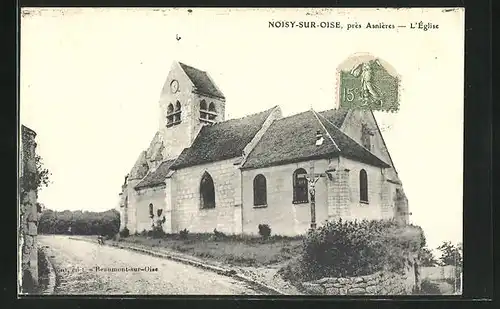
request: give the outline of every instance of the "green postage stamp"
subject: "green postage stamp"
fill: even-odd
[[[339,81],[339,98],[340,106],[350,109],[363,109],[376,110],[390,112],[395,112],[399,110],[399,78],[394,70],[389,64],[382,60],[367,54],[357,55],[351,56],[340,65],[337,70]]]

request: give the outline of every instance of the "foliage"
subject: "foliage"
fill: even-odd
[[[35,162],[35,170],[31,171],[28,164],[23,165],[24,168],[23,175],[20,180],[22,198],[24,194],[30,191],[34,191],[37,192],[44,187],[49,186],[50,182],[50,178],[49,178],[51,174],[48,169],[44,168],[43,162],[41,157],[36,153],[34,158]]]
[[[120,224],[120,218],[119,213],[115,210],[109,210],[104,212],[74,211],[65,210],[61,212],[48,209],[43,212],[39,220],[38,229],[39,233],[44,234],[68,234],[68,233],[80,235],[100,235],[109,237],[113,237],[118,232]],[[68,231],[71,226],[71,232]]]
[[[156,238],[162,238],[166,235],[164,231],[163,230],[162,226],[157,225],[155,226],[154,226],[152,230],[151,237]]]
[[[183,239],[187,239],[188,237],[189,231],[186,229],[184,229],[180,231],[179,234],[180,238]]]
[[[426,247],[424,247],[419,253],[419,258],[420,266],[429,267],[433,267],[438,265],[438,262],[434,255],[430,249]]]
[[[225,239],[227,237],[225,233],[218,231],[216,230],[218,229],[214,229],[214,239],[219,240]]]
[[[120,237],[121,237],[125,238],[130,236],[130,232],[128,228],[126,227],[121,231],[120,232]]]
[[[460,291],[461,289],[461,285],[460,274],[459,272],[455,278],[451,278],[445,279],[445,282],[449,284],[449,285],[453,287],[454,291]]]
[[[462,264],[462,252],[461,245],[455,245],[448,241],[444,241],[437,249],[442,252],[439,261],[442,266],[450,265],[457,266],[461,266]]]
[[[415,292],[419,294],[434,295],[440,295],[441,293],[438,284],[437,284],[433,282],[428,279],[423,279],[421,283],[420,291]]]
[[[327,277],[346,277],[367,275],[382,270],[403,273],[407,264],[412,264],[411,255],[416,255],[425,244],[422,228],[411,225],[400,225],[395,220],[349,221],[345,222],[340,220],[331,222],[313,231],[309,231],[304,241],[304,249],[302,255],[297,261],[300,265],[301,271],[293,276],[302,276],[302,279],[311,280]]]
[[[271,229],[269,225],[267,224],[259,224],[258,226],[259,234],[262,238],[267,239],[270,237],[271,233]]]

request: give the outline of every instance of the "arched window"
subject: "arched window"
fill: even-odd
[[[215,120],[216,116],[216,108],[214,103],[212,101],[209,105],[209,111],[210,113],[208,115],[209,120]]]
[[[181,104],[178,100],[175,105],[175,109],[174,111],[174,106],[171,102],[168,106],[167,111],[167,127],[168,127],[179,124],[181,121]]]
[[[294,204],[303,203],[307,203],[309,202],[308,197],[308,181],[306,177],[305,177],[307,173],[305,169],[301,168],[298,168],[293,174],[293,202]]]
[[[215,196],[214,183],[212,177],[206,172],[205,172],[202,177],[200,185],[201,209],[202,208],[215,208]]]
[[[181,105],[179,101],[176,102],[175,110],[174,121],[175,123],[179,123],[181,120]]]
[[[174,117],[173,112],[174,112],[174,108],[172,103],[171,102],[168,106],[167,111],[167,126],[168,126],[172,125],[174,121]]]
[[[215,123],[215,120],[217,115],[215,105],[212,101],[210,104],[207,109],[207,104],[205,100],[201,100],[200,105],[200,115],[199,119],[203,122],[211,124]]]
[[[254,200],[254,206],[263,206],[267,204],[267,197],[266,178],[261,173],[254,178],[253,184]]]
[[[206,111],[207,109],[207,105],[205,100],[202,100],[200,103],[200,110],[202,111]]]
[[[149,212],[150,218],[153,218],[154,216],[154,207],[152,203],[150,203],[149,206]]]
[[[363,168],[360,172],[359,176],[360,190],[360,201],[366,203],[368,203],[368,187],[367,174],[365,170]]]

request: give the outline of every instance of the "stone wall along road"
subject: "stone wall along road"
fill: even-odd
[[[88,295],[97,294],[112,295],[125,294],[148,295],[178,295],[182,294],[201,295],[262,295],[262,293],[235,279],[191,266],[168,260],[113,247],[103,246],[88,242],[71,239],[65,236],[41,235],[39,240],[54,267],[57,278],[57,282],[54,293],[65,295]]]

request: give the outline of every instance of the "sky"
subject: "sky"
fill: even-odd
[[[226,97],[226,119],[241,117],[279,105],[285,117],[312,108],[317,111],[334,108],[337,103],[336,68],[354,53],[366,52],[387,62],[397,71],[401,81],[399,112],[392,114],[377,112],[376,117],[408,198],[412,222],[423,227],[430,247],[435,248],[443,241],[461,242],[462,238],[464,15],[462,9],[445,13],[440,9],[193,9],[118,9],[74,8],[70,9],[28,9],[21,19],[20,98],[20,121],[37,132],[37,150],[51,174],[51,185],[40,192],[39,199],[49,209],[102,211],[117,207],[122,183],[142,150],[146,149],[158,128],[159,96],[172,62],[176,60],[209,72]],[[269,21],[329,21],[342,23],[343,29],[269,28]],[[346,29],[348,23],[358,23],[363,26],[368,22],[403,25],[408,27],[392,29]],[[420,21],[439,25],[439,29],[410,29],[410,23]]]

